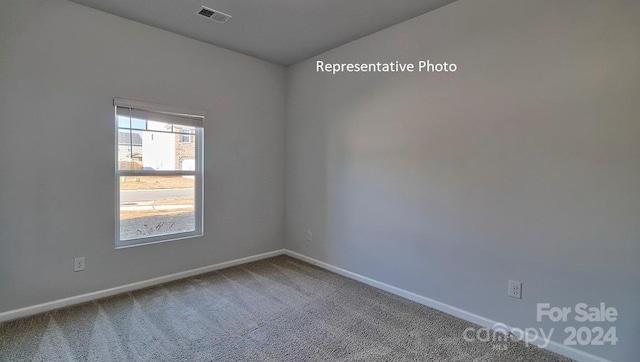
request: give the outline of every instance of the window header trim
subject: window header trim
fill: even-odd
[[[139,101],[118,98],[114,98],[113,105],[119,107],[135,109],[157,113],[161,113],[173,116],[189,118],[202,121],[206,116],[207,112],[203,110],[190,109],[186,108]]]
[[[122,117],[134,119],[139,119],[147,121],[154,121],[188,127],[195,127],[202,128],[203,126],[202,118],[198,118],[172,115],[165,113],[154,112],[132,108],[129,108],[120,106],[116,106],[116,112],[119,117]],[[128,127],[119,127],[122,128],[154,132],[165,132],[158,129],[140,129],[130,126]],[[172,133],[174,131],[168,131]]]

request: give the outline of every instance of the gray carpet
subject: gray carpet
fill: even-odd
[[[496,350],[493,343],[467,342],[462,338],[464,329],[474,325],[451,316],[286,256],[280,256],[185,279],[72,307],[0,324],[0,361],[297,361],[568,361],[557,355],[516,342],[507,342],[505,351]]]

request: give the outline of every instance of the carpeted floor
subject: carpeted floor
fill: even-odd
[[[497,350],[492,342],[466,342],[462,332],[473,324],[286,256],[281,256],[218,271],[77,306],[0,324],[0,361],[287,361],[568,361],[549,352],[514,342],[505,342],[506,350]]]

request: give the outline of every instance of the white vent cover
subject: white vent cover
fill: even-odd
[[[204,6],[202,6],[200,10],[197,13],[197,14],[223,24],[227,22],[231,17],[230,15],[221,12]]]

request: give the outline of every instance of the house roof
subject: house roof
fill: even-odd
[[[127,145],[131,144],[133,146],[142,146],[142,139],[140,135],[141,134],[134,133],[122,132],[118,132],[118,144],[125,144]]]

